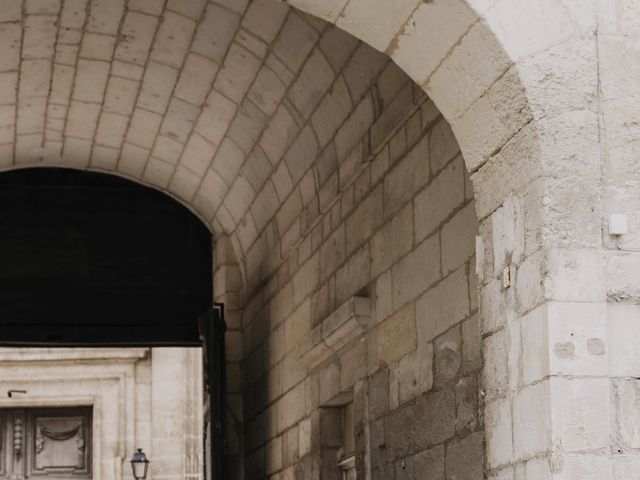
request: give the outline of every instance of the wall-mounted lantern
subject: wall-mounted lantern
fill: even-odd
[[[150,463],[142,449],[138,448],[136,454],[135,452],[131,459],[131,462],[133,473],[135,480],[145,480],[147,476],[149,463]]]

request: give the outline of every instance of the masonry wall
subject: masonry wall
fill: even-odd
[[[637,120],[637,97],[633,94],[631,85],[637,85],[640,78],[637,68],[629,68],[629,58],[637,58],[640,52],[637,36],[640,31],[637,7],[627,1],[611,4],[603,19],[598,38],[602,98],[601,113],[605,126],[604,143],[602,186],[599,190],[603,207],[604,222],[590,224],[593,229],[603,225],[604,260],[597,265],[606,283],[606,307],[601,304],[596,307],[608,334],[608,348],[602,356],[608,357],[610,394],[611,449],[613,453],[613,478],[636,478],[640,472],[640,343],[637,332],[640,315],[640,278],[637,273],[640,266],[640,170],[638,166],[638,140],[640,136]],[[611,214],[624,215],[629,223],[627,231],[619,235],[610,235],[609,222]],[[597,293],[597,301],[602,302],[605,295],[600,284]],[[598,374],[606,374],[606,368],[600,367]]]
[[[242,314],[242,328],[230,336],[230,344],[242,337],[243,427],[243,439],[233,436],[232,444],[245,451],[245,478],[340,478],[336,461],[340,446],[334,407],[353,398],[355,406],[358,478],[389,479],[413,479],[427,472],[435,478],[481,478],[483,466],[483,435],[478,392],[481,361],[480,325],[477,313],[474,245],[477,223],[472,191],[454,135],[431,101],[390,63],[358,81],[367,85],[362,101],[346,118],[347,132],[342,127],[317,158],[322,163],[328,155],[335,164],[316,194],[310,196],[296,221],[298,235],[281,246],[283,263],[271,274],[247,278],[248,288]],[[352,136],[350,150],[335,151],[342,132]]]

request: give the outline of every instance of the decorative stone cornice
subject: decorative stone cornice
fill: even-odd
[[[361,337],[366,330],[371,314],[370,298],[353,296],[344,303],[315,327],[303,340],[298,348],[298,354],[308,369],[312,370],[327,360],[330,356],[355,339]]]

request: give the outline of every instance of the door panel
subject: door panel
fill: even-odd
[[[4,430],[2,437],[2,457],[4,461],[3,468],[0,472],[0,480],[10,479],[14,480],[27,478],[52,479],[64,480],[69,479],[87,480],[91,478],[91,408],[57,408],[55,409],[22,409],[0,410],[0,423]]]

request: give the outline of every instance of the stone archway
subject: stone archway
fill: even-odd
[[[1,16],[6,72],[2,74],[2,137],[0,162],[4,168],[38,164],[105,170],[137,179],[178,197],[208,222],[218,238],[217,293],[229,303],[237,321],[229,338],[238,379],[244,338],[249,334],[239,312],[259,285],[273,288],[274,280],[301,266],[291,256],[294,247],[305,250],[303,230],[308,229],[339,192],[349,190],[358,162],[374,152],[358,150],[372,145],[369,126],[387,112],[423,101],[421,90],[408,86],[399,70],[385,56],[318,20],[326,19],[390,56],[429,96],[451,125],[473,179],[480,232],[476,245],[484,342],[488,474],[507,472],[514,468],[561,468],[543,459],[565,458],[570,472],[603,461],[596,453],[609,445],[599,430],[586,441],[569,427],[586,423],[587,413],[567,426],[552,415],[588,398],[583,388],[609,392],[608,379],[572,379],[573,375],[592,377],[592,363],[607,360],[601,356],[558,364],[552,346],[573,341],[569,330],[555,328],[557,316],[579,319],[583,303],[605,309],[607,288],[603,275],[601,159],[598,43],[596,6],[573,1],[545,0],[394,2],[394,12],[385,11],[385,2],[304,0],[289,2],[314,17],[269,1],[172,2],[132,1],[78,0],[40,5],[12,1]],[[530,438],[529,401],[544,406],[538,436]],[[606,338],[602,313],[579,338]],[[425,102],[423,116],[438,115],[432,104]],[[608,30],[616,22],[604,7]],[[560,388],[574,391],[566,397],[553,394]],[[450,138],[449,128],[441,124],[442,138]],[[368,87],[378,78],[375,96]]]

